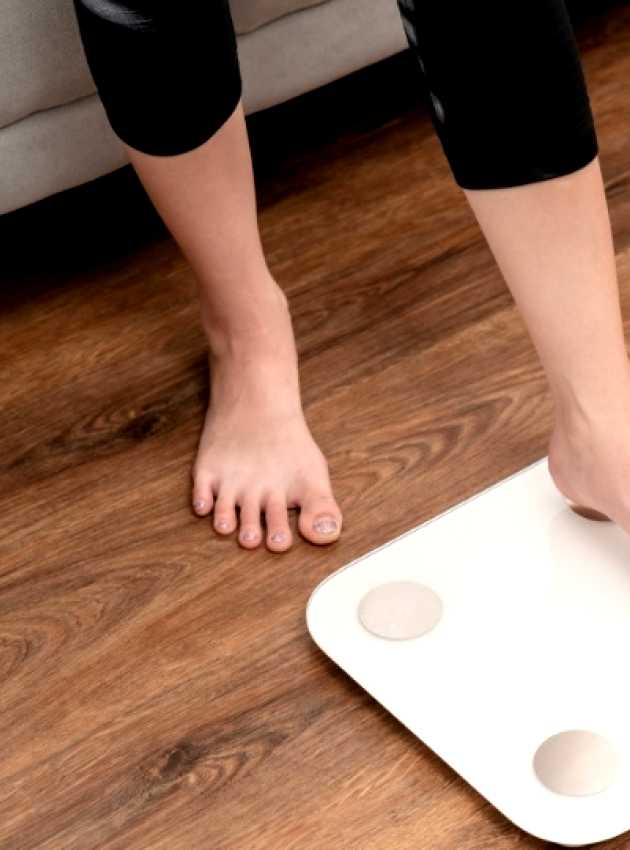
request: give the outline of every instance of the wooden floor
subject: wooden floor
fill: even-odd
[[[271,268],[290,298],[301,361],[301,378],[307,419],[326,456],[345,519],[343,538],[330,548],[318,548],[299,538],[287,555],[243,551],[234,538],[221,539],[189,509],[190,469],[209,391],[192,273],[129,168],[0,219],[3,278],[0,313],[2,514],[0,593],[0,850],[487,850],[546,846],[515,828],[322,655],[307,635],[303,610],[313,587],[333,570],[546,454],[553,408],[535,351],[461,191],[453,181],[424,106],[417,99],[418,74],[411,56],[405,55],[249,120],[258,181],[262,237]],[[630,316],[630,7],[618,3],[579,23],[578,34],[597,127],[616,246],[625,316]],[[623,837],[606,847],[630,847]]]

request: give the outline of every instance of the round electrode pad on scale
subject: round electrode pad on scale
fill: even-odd
[[[624,674],[630,637],[630,578],[627,537],[603,512],[605,504],[566,504],[549,471],[549,460],[546,456],[326,576],[310,596],[306,612],[309,632],[320,649],[389,713],[510,821],[535,838],[512,836],[517,844],[549,842],[554,847],[584,847],[612,840],[630,849],[630,681]],[[377,746],[375,756],[377,767],[385,756]]]
[[[399,581],[379,585],[373,588],[361,598],[358,610],[359,619],[366,630],[379,637],[395,640],[406,640],[416,638],[429,632],[440,620],[442,613],[442,602],[435,592],[424,585],[411,581]]]
[[[613,784],[617,777],[619,768],[619,760],[615,749],[607,738],[587,730],[568,730],[556,734],[545,740],[536,751],[533,764],[535,772],[541,782],[550,790],[563,795],[580,796],[596,794],[605,790]]]

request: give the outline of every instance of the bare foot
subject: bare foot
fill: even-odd
[[[327,461],[315,442],[306,422],[301,407],[296,350],[286,297],[275,283],[270,297],[256,306],[260,328],[248,328],[246,333],[227,337],[203,319],[210,346],[211,398],[193,470],[193,507],[197,515],[205,516],[214,511],[213,526],[219,534],[231,534],[238,524],[236,507],[240,508],[239,543],[246,548],[255,548],[264,540],[271,551],[280,552],[289,549],[293,541],[287,514],[287,508],[300,507],[298,530],[308,541],[324,545],[339,538],[342,522],[341,512],[333,496]],[[266,533],[262,529],[261,514],[265,517]]]
[[[613,409],[602,409],[595,416],[559,417],[555,423],[550,442],[548,456],[549,471],[557,487],[564,496],[574,502],[604,514],[630,534],[630,403],[622,402]]]

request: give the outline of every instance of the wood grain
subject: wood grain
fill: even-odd
[[[523,323],[461,192],[453,181],[418,91],[419,79],[413,58],[404,54],[248,120],[255,158],[262,236],[270,266],[290,299],[299,350],[305,413],[329,463],[346,522],[341,540],[329,548],[314,547],[299,537],[287,555],[245,551],[192,514],[189,507],[190,469],[208,394],[204,339],[199,326],[193,274],[149,204],[130,167],[0,219],[3,260],[0,326],[2,535],[0,539],[0,850],[391,850],[506,850],[545,846],[513,826],[320,653],[307,636],[303,609],[318,581],[344,564],[546,454],[553,410],[544,377]],[[630,307],[630,137],[627,124],[630,70],[630,7],[613,3],[583,17],[577,28],[596,124],[615,240],[624,315]],[[630,847],[625,837],[606,846]]]

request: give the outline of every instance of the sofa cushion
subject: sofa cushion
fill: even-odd
[[[37,111],[60,105],[94,93],[95,87],[85,61],[72,2],[67,0],[0,0],[0,128]]]
[[[235,29],[238,34],[244,34],[287,14],[326,2],[331,0],[229,0]]]

